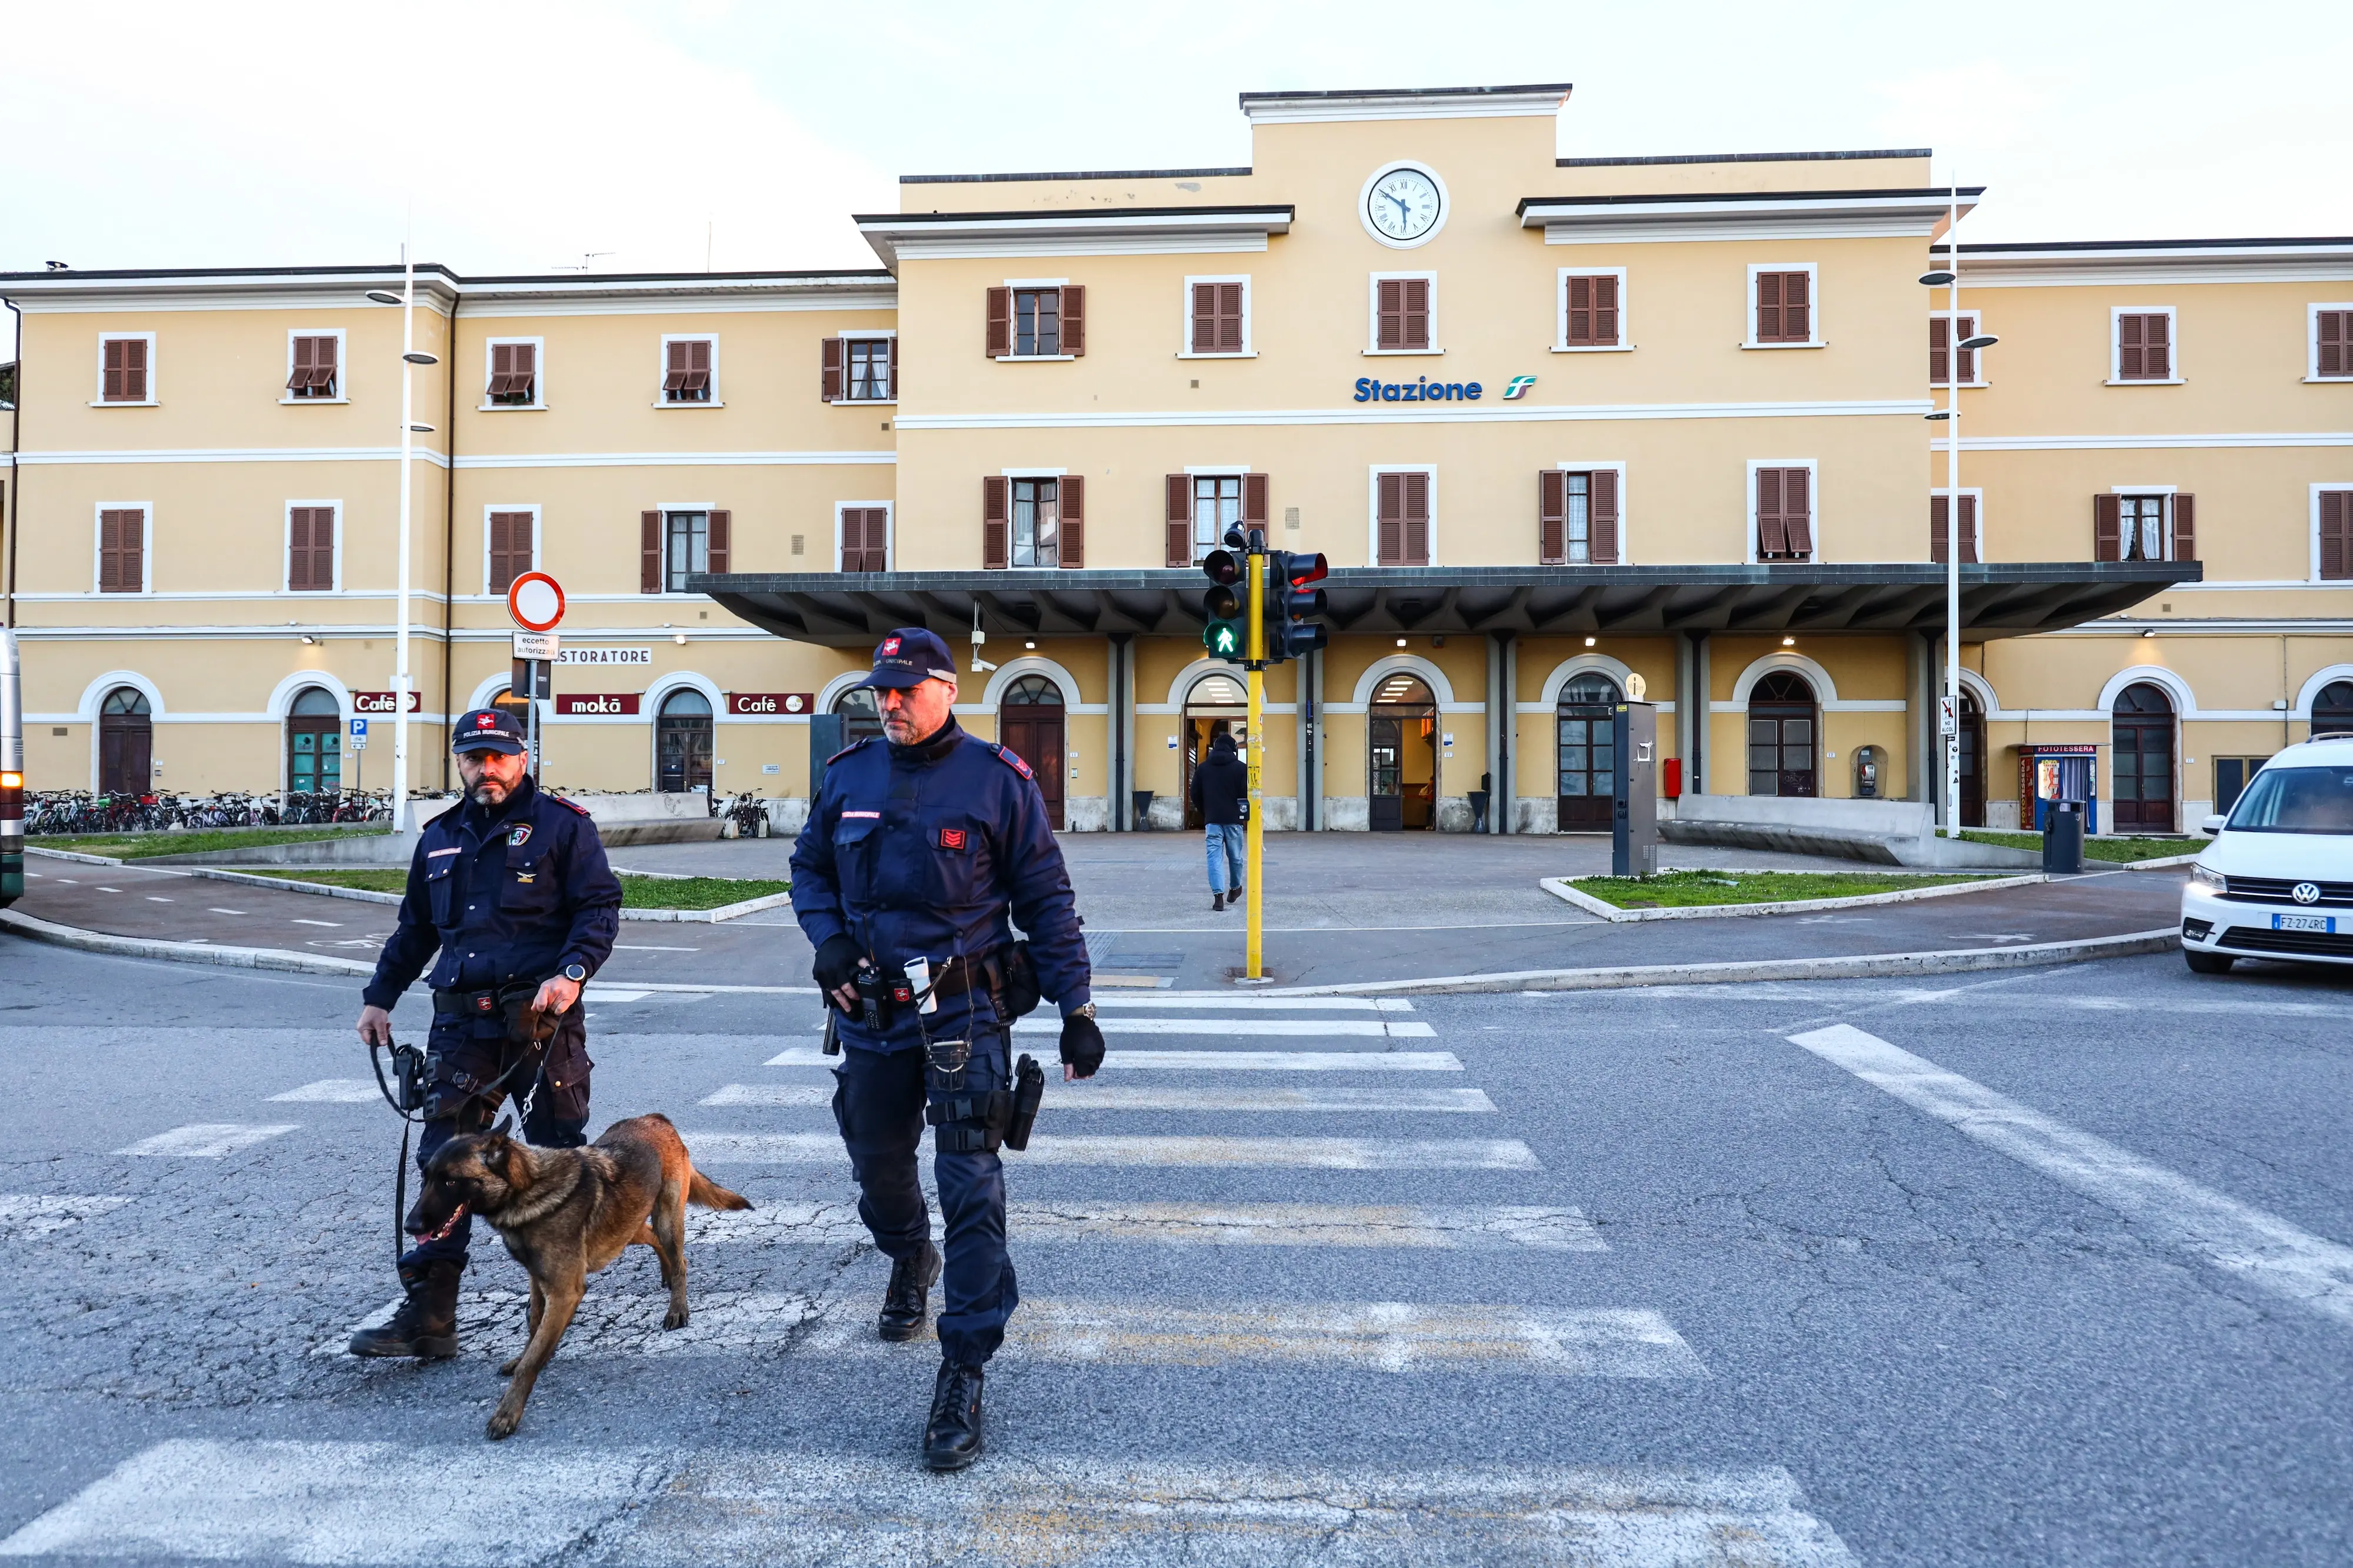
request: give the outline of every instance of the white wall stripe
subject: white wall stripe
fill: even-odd
[[[1155,1167],[1295,1168],[1353,1170],[1482,1169],[1540,1170],[1535,1154],[1521,1140],[1408,1140],[1300,1137],[1039,1135],[1024,1151],[1006,1157],[1032,1165]],[[694,1131],[681,1133],[698,1165],[745,1163],[848,1165],[839,1133],[744,1133]]]
[[[0,1241],[26,1240],[54,1234],[121,1207],[133,1200],[124,1196],[30,1194],[0,1194]]]
[[[1008,1226],[1016,1247],[1060,1243],[1251,1246],[1464,1250],[1606,1252],[1608,1247],[1594,1226],[1575,1207],[1517,1206],[1450,1207],[1269,1204],[1060,1204],[1039,1202],[1008,1205]],[[852,1200],[767,1202],[754,1210],[690,1215],[691,1242],[841,1246],[871,1240]],[[944,1224],[934,1194],[926,1194],[936,1239]]]
[[[2310,1234],[2287,1221],[2227,1196],[2004,1096],[1851,1026],[1840,1025],[1788,1038],[1986,1145],[2056,1180],[2218,1268],[2271,1293],[2353,1325],[2353,1248]]]
[[[1118,1049],[1108,1053],[1103,1069],[1103,1073],[1145,1070],[1214,1071],[1286,1071],[1459,1072],[1465,1069],[1453,1052],[1361,1051],[1330,1052]],[[786,1049],[765,1062],[768,1067],[835,1067],[839,1059],[826,1057],[815,1047]]]
[[[1931,410],[1929,401],[1894,399],[1603,405],[1559,405],[1497,403],[1493,407],[1456,403],[1385,406],[1381,410],[1344,408],[992,414],[902,415],[895,422],[901,430],[1270,426],[1480,423],[1535,423],[1632,420],[1872,416],[1918,416]]]
[[[1852,1568],[1855,1560],[1780,1467],[1514,1466],[1324,1468],[1233,1461],[1150,1461],[1033,1452],[991,1468],[987,1487],[944,1485],[901,1458],[763,1450],[619,1449],[551,1442],[509,1445],[181,1440],[149,1447],[0,1543],[0,1554],[182,1559],[266,1555],[304,1564],[368,1563],[407,1568],[513,1568],[576,1554],[581,1542],[641,1568],[697,1568],[724,1561],[811,1568],[845,1563],[968,1563],[978,1568],[1039,1563],[1092,1568],[1151,1558],[1212,1568],[1312,1561],[1369,1568],[1560,1560],[1568,1550],[1594,1568],[1681,1568],[1726,1558],[1792,1568]]]
[[[201,1123],[187,1125],[152,1136],[113,1152],[120,1155],[206,1158],[217,1158],[298,1129],[299,1124],[272,1124]]]

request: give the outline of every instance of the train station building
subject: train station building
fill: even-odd
[[[898,212],[858,216],[877,266],[817,273],[487,278],[420,268],[414,523],[415,786],[439,787],[448,719],[507,689],[506,584],[538,568],[568,593],[543,771],[556,787],[807,796],[813,715],[871,728],[856,680],[891,626],[927,625],[963,656],[960,721],[1030,759],[1064,828],[1177,827],[1189,769],[1216,723],[1241,727],[1240,673],[1200,647],[1201,557],[1234,522],[1330,559],[1331,646],[1269,673],[1265,795],[1273,828],[1467,831],[1483,793],[1491,832],[1607,830],[1608,711],[1638,677],[1688,793],[1933,799],[1948,532],[1962,556],[1964,822],[2031,826],[2038,779],[2088,767],[2101,830],[2178,832],[2231,799],[2253,765],[2291,742],[2353,724],[2353,237],[1961,246],[1959,315],[1921,281],[1980,192],[1934,186],[1927,149],[1557,157],[1567,85],[1423,91],[1247,94],[1249,167],[906,176]],[[24,654],[29,786],[193,793],[388,785],[390,746],[351,753],[349,720],[391,713],[402,312],[368,301],[396,268],[30,273],[0,279],[23,321],[5,582]],[[1946,382],[1958,382],[1961,481],[1947,482]]]

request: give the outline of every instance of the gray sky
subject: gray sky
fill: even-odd
[[[440,8],[265,4],[69,5],[0,0],[0,79],[9,83],[0,268],[355,263],[392,258],[412,220],[417,255],[469,273],[694,268],[736,268],[875,264],[844,215],[896,206],[896,174],[1245,163],[1250,138],[1234,100],[1240,89],[1574,81],[1559,135],[1564,154],[1612,154],[1933,145],[1937,175],[1991,187],[1965,240],[2353,233],[2353,116],[2346,113],[2344,62],[2353,57],[2353,4],[1979,0],[1971,5],[1509,3],[1000,4],[487,1]]]

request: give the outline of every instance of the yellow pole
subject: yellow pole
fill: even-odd
[[[1266,556],[1255,549],[1248,558],[1248,818],[1246,828],[1247,926],[1246,974],[1250,979],[1262,979],[1262,848],[1263,817],[1261,789],[1263,755],[1263,662],[1266,653],[1264,615]]]

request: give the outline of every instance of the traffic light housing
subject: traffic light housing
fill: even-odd
[[[1237,665],[1247,662],[1246,631],[1241,620],[1244,608],[1236,584],[1243,575],[1241,563],[1230,551],[1215,549],[1202,561],[1202,569],[1213,585],[1203,594],[1205,623],[1201,641],[1212,656]]]
[[[1326,646],[1329,629],[1319,620],[1326,612],[1325,591],[1314,585],[1328,574],[1328,561],[1323,553],[1272,551],[1267,554],[1266,663],[1277,664]]]

